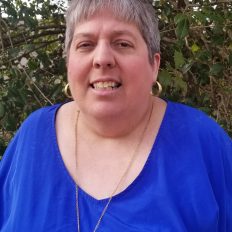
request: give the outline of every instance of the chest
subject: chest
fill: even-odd
[[[180,167],[172,160],[164,158],[168,153],[162,154],[157,148],[155,153],[153,150],[144,167],[132,183],[125,189],[114,197],[103,218],[99,231],[110,231],[114,232],[118,231],[135,232],[163,231],[172,232],[210,232],[223,231],[223,224],[221,220],[219,222],[219,208],[217,200],[214,195],[215,187],[211,185],[209,178],[204,166],[189,154],[177,155],[182,164]],[[75,186],[68,176],[60,161],[55,159],[52,163],[55,164],[48,169],[46,166],[41,166],[39,171],[30,173],[34,181],[28,181],[28,173],[29,169],[20,169],[28,171],[23,173],[17,173],[17,179],[15,179],[14,188],[17,189],[17,195],[14,195],[12,205],[7,207],[13,213],[14,217],[10,217],[5,231],[9,231],[9,228],[19,228],[25,231],[57,231],[61,232],[66,231],[76,231],[76,209]],[[98,201],[81,188],[79,194],[80,220],[82,232],[91,232],[107,202],[103,200]],[[40,153],[42,159],[48,153]],[[27,187],[27,192],[20,190],[25,189],[25,184]],[[30,219],[33,214],[33,220]],[[20,184],[24,182],[24,186]]]
[[[218,222],[219,212],[218,205],[207,178],[198,179],[196,175],[188,173],[184,176],[180,175],[176,172],[169,175],[162,170],[158,170],[151,176],[145,168],[131,185],[127,187],[124,191],[115,196],[109,206],[102,220],[100,228],[104,231],[132,231],[136,232],[140,231],[144,231],[193,232],[209,232],[218,231]],[[98,220],[103,209],[107,202],[107,200],[97,201],[87,194],[82,190],[80,190],[80,210],[82,231],[92,231],[91,228],[93,228]]]

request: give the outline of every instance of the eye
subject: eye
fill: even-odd
[[[126,42],[122,42],[118,44],[120,47],[126,47],[124,48],[129,47],[130,47],[130,44]]]
[[[117,47],[122,48],[132,48],[133,47],[132,43],[131,43],[127,41],[116,41],[115,44]]]
[[[81,42],[76,45],[76,50],[88,50],[93,48],[94,44],[92,42],[84,41],[86,42]]]

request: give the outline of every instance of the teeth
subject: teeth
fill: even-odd
[[[93,88],[98,89],[106,89],[110,88],[111,89],[119,87],[119,84],[115,82],[111,81],[107,81],[109,82],[97,82],[93,84]]]

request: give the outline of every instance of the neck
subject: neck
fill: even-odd
[[[112,139],[125,137],[130,135],[135,131],[140,130],[144,127],[148,120],[150,116],[154,101],[151,97],[140,109],[139,111],[137,107],[134,111],[130,110],[119,115],[114,115],[103,117],[97,118],[90,115],[84,114],[81,110],[79,117],[79,128],[90,136],[91,134],[98,137],[105,138],[112,138]]]

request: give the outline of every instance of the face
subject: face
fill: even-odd
[[[148,50],[146,44],[141,34],[136,26],[119,20],[108,13],[102,11],[101,14],[96,14],[86,21],[78,24],[74,32],[73,40],[70,48],[67,66],[68,72],[68,79],[73,98],[77,103],[81,111],[96,117],[113,116],[124,113],[135,112],[147,102],[151,100],[150,92],[152,84],[156,79],[160,60],[159,54],[154,54],[154,64],[149,63]]]

